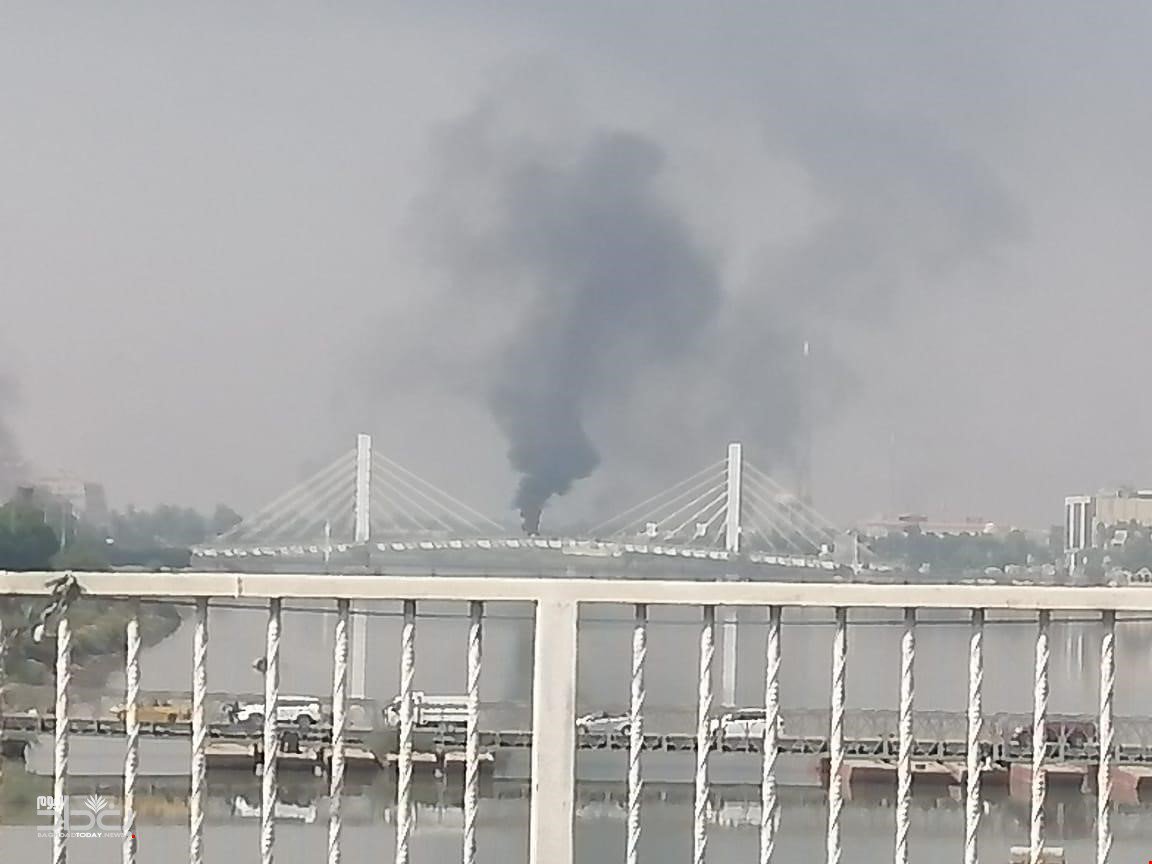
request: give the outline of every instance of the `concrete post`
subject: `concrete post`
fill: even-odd
[[[721,700],[723,705],[727,707],[736,707],[738,628],[738,611],[736,607],[723,607],[722,616],[722,644],[723,642]]]
[[[350,616],[351,640],[351,664],[350,699],[365,699],[367,650],[366,652],[368,619],[366,615],[354,612]]]
[[[575,721],[575,702],[577,659],[577,624],[578,604],[574,599],[539,601],[536,610],[533,685],[533,731],[529,861],[533,864],[574,864]]]

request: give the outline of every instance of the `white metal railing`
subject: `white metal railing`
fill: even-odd
[[[781,621],[787,607],[826,608],[834,613],[826,861],[837,864],[842,861],[844,726],[850,608],[903,611],[895,861],[907,864],[910,810],[917,610],[966,610],[970,615],[965,862],[978,864],[977,836],[981,817],[983,642],[987,611],[1037,612],[1029,860],[1040,863],[1044,851],[1049,662],[1048,633],[1053,613],[1092,611],[1102,616],[1096,864],[1108,863],[1111,847],[1111,776],[1114,765],[1115,627],[1118,613],[1152,612],[1152,595],[1147,588],[1092,588],[949,585],[895,585],[588,580],[472,577],[384,577],[171,572],[71,574],[84,594],[144,599],[175,598],[195,599],[189,862],[203,864],[208,628],[211,599],[249,598],[268,602],[261,858],[271,864],[275,854],[278,737],[275,706],[279,697],[281,605],[285,598],[335,602],[338,619],[333,660],[333,715],[328,862],[340,862],[348,697],[349,614],[351,601],[398,600],[404,602],[401,647],[401,707],[398,765],[396,861],[408,863],[412,832],[413,694],[418,604],[423,601],[469,601],[468,692],[463,862],[475,864],[479,749],[479,695],[485,602],[531,602],[536,610],[533,683],[530,854],[531,864],[573,864],[577,624],[580,607],[595,604],[626,604],[634,607],[625,861],[635,864],[640,833],[648,611],[653,605],[701,607],[697,744],[693,846],[695,863],[705,861],[710,817],[708,763],[716,607],[755,606],[768,609],[760,862],[772,862],[781,808],[775,771],[779,750],[776,717],[780,715]],[[139,693],[140,655],[138,618],[132,619],[127,630],[127,736],[124,825],[128,839],[135,822],[135,794],[140,726],[134,704]],[[56,798],[67,795],[71,632],[67,611],[58,615],[55,774]],[[0,594],[45,595],[54,573],[0,573]],[[53,852],[55,864],[66,864],[68,838],[58,809]],[[136,861],[135,842],[123,842],[124,864]]]

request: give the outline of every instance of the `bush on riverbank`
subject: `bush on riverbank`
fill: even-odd
[[[72,519],[66,535],[69,541],[61,550],[59,540],[32,490],[25,490],[0,508],[0,570],[108,570],[111,566],[110,553],[119,560],[128,557],[130,550],[111,549],[105,539]],[[55,654],[55,628],[49,625],[40,642],[33,641],[32,632],[49,601],[45,598],[21,597],[0,597],[0,687],[9,684],[48,684],[54,680]],[[122,663],[126,652],[126,627],[132,613],[132,605],[125,600],[81,596],[68,608],[72,629],[74,672],[96,674]],[[157,643],[178,629],[181,620],[176,606],[148,603],[140,605],[141,638],[146,647]],[[151,550],[146,560],[160,559],[165,566],[187,566],[188,550]]]
[[[126,627],[132,613],[130,601],[82,596],[68,609],[72,632],[73,669],[77,672],[94,671],[99,667],[111,667],[123,662],[126,652]],[[8,635],[8,645],[0,675],[0,681],[23,684],[48,684],[54,680],[56,644],[54,627],[47,628],[40,642],[32,641],[32,627],[44,602],[32,603],[26,600],[8,601],[2,612],[5,631]],[[147,603],[140,605],[141,642],[147,647],[162,641],[179,627],[181,619],[178,608],[172,605]]]

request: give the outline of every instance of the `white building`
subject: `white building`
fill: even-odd
[[[1069,496],[1065,500],[1065,548],[1071,563],[1079,552],[1102,545],[1102,531],[1117,525],[1131,523],[1152,528],[1152,490],[1119,489],[1100,492],[1094,495]]]

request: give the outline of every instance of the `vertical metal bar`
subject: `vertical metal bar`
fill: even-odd
[[[1113,841],[1111,818],[1112,792],[1112,775],[1114,764],[1114,713],[1113,709],[1115,686],[1115,634],[1116,612],[1108,610],[1103,613],[1101,641],[1099,723],[1098,727],[1099,755],[1097,806],[1097,864],[1108,864]]]
[[[463,864],[476,864],[478,850],[476,836],[479,793],[479,689],[482,666],[483,621],[484,603],[473,600],[469,606],[470,624],[469,628],[467,685],[468,689],[468,710],[466,734],[466,775],[465,780]]]
[[[396,864],[408,864],[410,857],[410,845],[412,829],[412,786],[414,707],[413,687],[415,658],[416,602],[407,599],[404,604],[401,652],[401,676],[400,697],[401,701],[398,770],[397,805]]]
[[[190,864],[204,864],[204,824],[206,785],[207,717],[206,712],[207,686],[208,608],[208,598],[203,597],[196,600],[195,625],[193,643],[193,655],[192,734],[191,783],[190,806]]]
[[[707,841],[707,821],[709,806],[708,756],[713,742],[711,714],[713,698],[713,678],[716,610],[715,606],[704,606],[703,611],[703,622],[700,634],[698,696],[698,717],[696,741],[696,757],[694,824],[694,864],[705,864]]]
[[[1049,669],[1050,653],[1049,642],[1050,610],[1039,611],[1035,650],[1035,675],[1032,750],[1030,864],[1041,864],[1045,842],[1044,806],[1047,788],[1045,763],[1047,746],[1046,733],[1049,691]]]
[[[639,864],[639,842],[641,830],[641,803],[643,791],[643,782],[641,766],[641,753],[643,749],[643,715],[646,696],[645,679],[645,668],[647,644],[648,610],[646,605],[638,604],[635,608],[632,649],[629,738],[628,807],[628,830],[626,854],[626,864]]]
[[[898,794],[896,816],[895,864],[909,864],[908,838],[910,825],[912,782],[913,718],[913,706],[915,693],[914,672],[916,612],[914,608],[905,608],[901,646],[901,676],[899,732],[898,779]]]
[[[132,601],[132,614],[126,626],[126,691],[125,698],[126,750],[124,772],[124,787],[122,855],[123,864],[135,864],[137,847],[136,830],[136,789],[139,764],[139,749],[140,727],[138,710],[140,683],[140,658],[141,644],[138,601]]]
[[[533,681],[532,780],[530,826],[530,864],[574,864],[573,835],[575,759],[575,710],[578,602],[573,599],[538,601],[536,614]]]
[[[770,864],[774,851],[778,827],[779,813],[778,785],[776,775],[776,765],[779,755],[780,697],[781,641],[781,625],[782,609],[778,606],[771,606],[768,611],[768,628],[766,653],[765,712],[765,724],[763,752],[760,864]]]
[[[279,747],[278,722],[279,662],[282,600],[274,597],[269,602],[269,613],[267,627],[264,713],[263,744],[264,749],[261,824],[261,864],[274,864],[275,823],[275,808],[278,796],[278,769]]]
[[[829,753],[829,816],[827,838],[827,864],[840,864],[842,855],[842,842],[841,821],[843,804],[844,725],[846,694],[847,633],[847,609],[838,606],[835,610],[835,628],[833,640],[833,661]]]
[[[68,692],[71,675],[71,627],[66,609],[61,615],[57,628],[55,735],[54,766],[54,792],[53,796],[54,810],[53,856],[54,864],[67,864],[67,803],[66,799],[69,750],[69,726],[70,722]]]
[[[967,744],[967,779],[965,845],[965,864],[979,864],[978,841],[982,802],[981,797],[982,762],[980,756],[983,714],[983,637],[985,621],[984,609],[974,609],[971,614],[971,624],[969,646],[968,729]]]
[[[348,677],[350,600],[339,600],[337,604],[337,618],[334,641],[332,724],[333,728],[330,775],[328,851],[328,864],[341,864],[342,810],[344,790],[348,699]]]

